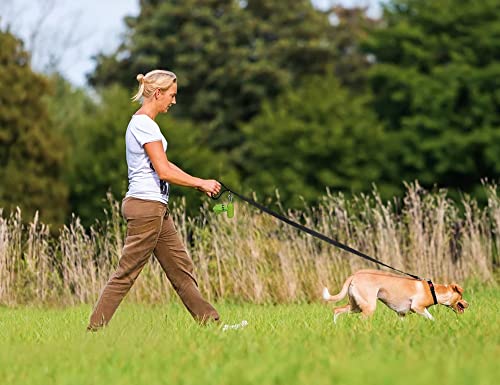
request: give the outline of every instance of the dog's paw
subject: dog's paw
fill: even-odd
[[[323,299],[327,301],[329,300],[331,296],[328,289],[325,286],[323,289],[323,294],[322,292]]]
[[[230,324],[225,324],[222,329],[223,333],[224,332],[228,330],[235,330],[244,328],[248,325],[248,321],[244,320],[238,324],[228,325]]]

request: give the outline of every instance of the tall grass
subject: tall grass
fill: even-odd
[[[488,205],[481,209],[475,200],[468,197],[457,203],[448,198],[445,190],[428,192],[415,183],[408,185],[404,199],[383,202],[375,189],[371,195],[360,195],[348,200],[344,195],[327,193],[317,206],[298,211],[279,210],[290,218],[402,270],[441,282],[475,279],[494,284],[500,246],[500,199],[496,185],[487,185]],[[172,215],[194,261],[201,290],[210,300],[223,299],[249,301],[257,303],[284,303],[317,300],[322,284],[337,289],[349,274],[357,269],[376,266],[301,232],[243,203],[238,202],[234,219],[212,214],[207,203],[197,218],[186,217],[182,204],[172,208]],[[23,224],[20,209],[8,216],[0,215],[0,303],[8,305],[32,303],[54,303],[68,305],[93,302],[117,264],[124,239],[125,225],[120,215],[119,202],[111,200],[107,221],[85,229],[76,217],[54,237],[48,227],[39,221],[37,214],[28,225]],[[140,302],[162,303],[169,300],[174,293],[155,259],[145,268],[128,296]]]

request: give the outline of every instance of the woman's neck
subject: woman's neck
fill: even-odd
[[[156,116],[158,115],[158,111],[157,111],[150,106],[147,105],[143,105],[140,109],[136,111],[135,115],[139,115],[143,114],[148,116],[153,120],[155,120]]]

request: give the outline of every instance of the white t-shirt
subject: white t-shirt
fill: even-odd
[[[126,157],[128,168],[128,175],[129,185],[126,197],[133,197],[143,199],[159,201],[164,203],[168,203],[169,193],[169,184],[165,181],[160,180],[144,148],[144,144],[156,141],[161,141],[165,152],[167,149],[167,142],[160,130],[158,124],[147,115],[133,115],[127,128],[126,135]]]

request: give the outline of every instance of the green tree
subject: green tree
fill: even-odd
[[[125,131],[131,116],[134,112],[134,107],[130,100],[130,95],[123,89],[115,86],[102,91],[96,98],[84,119],[80,123],[78,139],[74,144],[72,156],[68,164],[69,168],[67,178],[68,182],[71,187],[70,201],[73,211],[78,214],[86,225],[93,223],[96,219],[104,219],[104,209],[109,206],[106,200],[106,195],[109,191],[117,200],[123,196],[127,188],[127,167],[125,157]],[[67,124],[72,124],[69,120]]]
[[[480,186],[480,179],[486,177],[495,179],[500,176],[500,80],[500,0],[475,1],[471,0],[392,0],[386,5],[384,13],[384,26],[372,34],[366,43],[366,51],[376,56],[376,64],[370,73],[370,85],[375,96],[373,106],[378,116],[385,124],[395,144],[390,163],[399,165],[391,176],[392,180],[403,179],[408,180],[419,179],[426,187],[436,184],[472,192]]]
[[[378,185],[381,192],[386,196],[394,192],[383,174],[385,159],[384,153],[385,139],[383,129],[367,106],[368,98],[354,96],[341,86],[333,76],[323,77],[316,76],[309,79],[300,87],[290,88],[273,103],[265,103],[262,113],[243,128],[247,138],[245,153],[249,154],[247,164],[249,176],[245,181],[247,189],[262,192],[268,196],[272,196],[277,188],[283,202],[290,206],[300,206],[302,196],[307,202],[314,202],[329,187],[337,191],[354,192],[371,191],[373,182]]]
[[[357,79],[353,74],[366,64],[366,59],[357,50],[356,39],[347,37],[349,28],[358,28],[356,33],[350,36],[361,36],[360,13],[355,16],[342,13],[337,9],[341,23],[335,28],[329,21],[330,12],[322,12],[314,8],[309,0],[298,0],[291,2],[264,0],[250,0],[243,2],[235,0],[178,0],[160,1],[142,0],[140,15],[127,18],[128,34],[121,48],[111,56],[101,55],[97,57],[97,68],[90,78],[91,84],[100,86],[116,82],[129,86],[135,86],[135,74],[159,67],[173,70],[179,75],[179,105],[175,108],[178,115],[203,125],[207,143],[216,150],[233,151],[242,144],[243,136],[239,128],[240,122],[248,122],[259,112],[262,101],[276,97],[287,87],[298,83],[302,77],[316,74],[326,74],[339,62],[338,74],[344,74],[348,81],[355,83]],[[243,160],[236,156],[241,153],[236,151],[233,155],[240,164]]]
[[[368,70],[372,64],[370,58],[363,52],[362,43],[372,31],[380,25],[383,21],[379,19],[373,19],[367,16],[366,12],[366,8],[359,7],[347,8],[339,6],[335,6],[330,10],[333,27],[333,34],[332,38],[336,48],[337,52],[334,64],[335,75],[342,85],[347,87],[358,95],[366,92]]]
[[[9,211],[17,206],[21,207],[26,218],[32,217],[37,209],[45,222],[57,224],[63,223],[67,213],[67,202],[68,190],[61,178],[66,152],[66,144],[63,138],[51,129],[51,123],[43,97],[51,92],[49,82],[42,76],[34,73],[30,67],[29,53],[24,50],[22,42],[7,31],[0,31],[0,200],[0,206]]]

